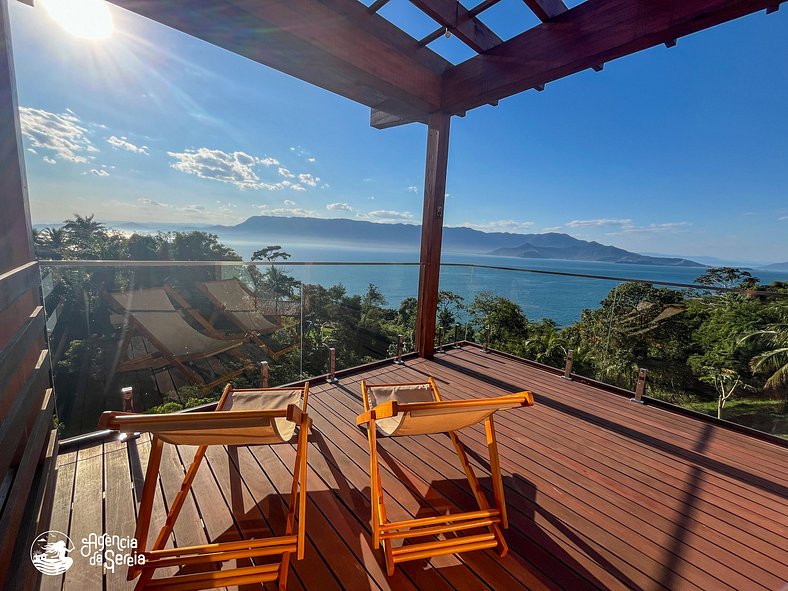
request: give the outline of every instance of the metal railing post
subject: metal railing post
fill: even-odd
[[[460,331],[461,327],[460,323],[455,325],[455,330],[454,339],[455,347],[460,347]]]
[[[334,347],[329,347],[329,375],[328,382],[333,384],[339,381],[336,377],[336,351]]]
[[[125,412],[135,412],[133,397],[133,389],[130,385],[121,389],[122,401],[122,410]]]
[[[444,335],[444,331],[443,327],[439,327],[438,330],[438,352],[444,353],[443,345]]]
[[[635,391],[635,396],[630,401],[637,402],[643,404],[642,398],[645,392],[646,380],[648,372],[644,367],[639,369],[638,379]]]
[[[573,364],[573,349],[567,349],[565,368],[563,378],[568,380],[572,380]]]
[[[489,327],[486,327],[485,330],[484,338],[484,342],[482,352],[487,353],[491,352],[490,351],[489,349],[490,335],[491,332]]]
[[[269,388],[269,362],[264,360],[261,364],[261,388]]]
[[[402,359],[404,342],[404,335],[400,334],[398,336],[397,351],[396,358],[394,362],[395,364],[402,365],[405,363]]]

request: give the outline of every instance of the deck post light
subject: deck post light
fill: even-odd
[[[335,377],[336,367],[336,352],[335,347],[329,347],[329,377],[327,381],[333,384],[338,383],[339,380]]]
[[[644,403],[642,399],[645,391],[646,380],[648,372],[644,367],[639,369],[638,379],[635,391],[635,395],[634,398],[630,399],[631,401],[643,404]]]
[[[397,350],[396,358],[394,362],[395,364],[402,365],[405,363],[402,359],[404,339],[404,337],[401,333],[398,337]]]
[[[565,368],[563,378],[568,380],[572,380],[573,362],[573,349],[567,349]]]
[[[126,386],[121,389],[122,405],[122,410],[125,412],[135,412],[133,397],[133,388],[130,386]]]
[[[269,362],[264,360],[261,364],[261,388],[269,388]]]

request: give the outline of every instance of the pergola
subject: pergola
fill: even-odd
[[[417,122],[428,126],[421,248],[416,345],[420,357],[433,356],[450,124],[452,117],[530,89],[542,90],[550,82],[590,68],[601,72],[606,62],[661,44],[671,47],[678,38],[760,10],[775,12],[783,0],[588,0],[569,10],[562,0],[523,0],[542,22],[505,42],[484,24],[484,12],[500,0],[484,0],[470,8],[454,0],[410,0],[440,25],[422,40],[413,38],[377,13],[389,0],[376,0],[369,7],[356,0],[112,0],[116,5],[370,107],[370,125],[379,129]],[[40,507],[57,448],[57,434],[50,429],[54,400],[50,379],[50,362],[40,288],[40,277],[34,253],[13,68],[7,0],[0,0],[0,171],[0,451],[0,485],[10,491],[0,517],[0,532],[15,532],[25,514]],[[455,66],[430,49],[429,44],[448,31],[476,52],[475,56]],[[14,536],[6,535],[0,541],[0,586],[4,583],[12,559]]]

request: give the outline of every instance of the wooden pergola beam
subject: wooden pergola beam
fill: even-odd
[[[562,0],[523,0],[524,2],[541,21],[546,22],[567,11],[567,7]]]
[[[370,107],[407,117],[422,118],[440,108],[441,76],[450,63],[406,34],[391,23],[356,0],[183,0],[111,0],[114,4],[238,54]]]
[[[779,4],[785,0],[589,0],[555,18],[515,37],[484,54],[470,59],[449,70],[444,76],[443,111],[455,114],[495,101],[616,59]]]
[[[462,41],[477,53],[483,53],[502,43],[501,39],[479,19],[474,16],[457,0],[409,0],[415,5],[433,19],[446,27]]]

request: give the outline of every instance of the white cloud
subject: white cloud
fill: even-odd
[[[777,220],[780,221],[784,221],[788,220],[788,215],[777,218],[779,219]]]
[[[379,223],[413,223],[414,215],[408,211],[384,210],[376,210],[365,213],[360,213],[356,214],[357,218]]]
[[[90,172],[94,175],[101,177],[105,177],[109,176],[109,174],[106,170],[100,169],[91,169]]]
[[[44,156],[43,161],[48,164],[56,164],[56,160],[47,156]]]
[[[485,232],[500,232],[519,233],[529,230],[534,224],[534,222],[528,221],[502,220],[497,220],[495,221],[482,222],[476,223],[467,222],[461,225],[463,226]]]
[[[141,197],[137,199],[138,206],[143,210],[149,212],[156,212],[154,219],[161,220],[163,216],[170,217],[175,215],[174,219],[179,219],[186,218],[196,220],[216,220],[239,221],[237,214],[234,210],[236,206],[230,203],[224,203],[217,200],[217,207],[211,208],[201,204],[195,204],[179,205],[167,203],[144,197]]]
[[[657,224],[651,224],[647,226],[636,226],[634,225],[623,227],[620,233],[675,233],[693,224],[685,221],[680,222],[672,222]]]
[[[314,163],[316,162],[316,158],[312,157],[310,157],[306,160],[310,163]]]
[[[125,136],[117,137],[113,135],[106,139],[107,141],[113,148],[120,149],[140,154],[149,155],[148,148],[147,146],[138,146],[128,141]]]
[[[299,183],[303,185],[306,185],[310,187],[316,187],[321,179],[308,173],[302,173],[298,175]]]
[[[261,205],[256,207],[261,210],[261,214],[282,217],[320,217],[320,215],[317,211],[304,209],[305,208],[291,207],[269,209],[269,205]]]
[[[346,203],[331,203],[326,206],[327,210],[338,211],[352,211],[352,207]]]
[[[188,149],[183,152],[167,152],[175,161],[170,164],[172,168],[207,179],[231,184],[243,190],[249,189],[258,190],[279,190],[290,188],[297,190],[304,190],[301,186],[286,180],[275,182],[267,182],[260,179],[255,170],[259,166],[268,167],[278,165],[278,160],[269,157],[261,158],[239,151],[229,153],[204,147],[196,149]],[[279,168],[280,174],[287,169]]]
[[[566,227],[577,228],[593,227],[614,226],[619,226],[623,227],[632,226],[633,222],[631,219],[609,219],[601,218],[603,219],[579,220],[573,220],[566,223]]]
[[[279,175],[286,178],[294,178],[295,176],[294,174],[290,172],[287,168],[279,166],[278,171]]]
[[[416,193],[418,192],[418,187],[414,185],[413,185],[406,187],[406,191]]]
[[[27,150],[30,154],[31,153],[35,155],[39,153],[38,152],[32,148],[28,148]]]
[[[69,110],[65,113],[57,114],[35,108],[19,106],[21,131],[34,148],[49,150],[58,158],[75,163],[86,163],[94,158],[91,154],[99,151],[93,145],[87,134],[87,129],[81,125],[81,121]]]
[[[293,201],[288,199],[286,200],[284,200],[283,203],[286,206],[293,206],[297,204]]]
[[[547,227],[543,228],[542,232],[547,233],[557,232],[563,229],[563,227],[561,226],[553,226],[551,227]]]

